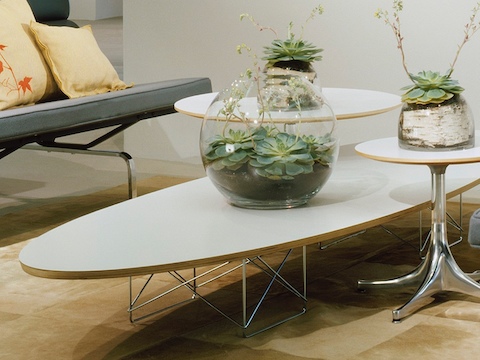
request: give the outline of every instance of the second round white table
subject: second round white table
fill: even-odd
[[[393,110],[401,106],[401,101],[399,96],[384,92],[370,90],[339,88],[323,88],[322,92],[332,108],[337,120],[343,120],[376,115]],[[177,101],[174,106],[176,111],[194,117],[203,118],[208,108],[218,93],[208,93],[189,97]]]

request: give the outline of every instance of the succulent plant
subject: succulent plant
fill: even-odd
[[[261,58],[267,61],[267,66],[271,66],[280,61],[297,61],[310,63],[316,61],[322,60],[322,57],[319,53],[323,51],[323,49],[317,48],[312,43],[299,39],[295,39],[293,36],[285,40],[281,40],[277,39],[273,41],[270,46],[265,46],[264,51],[265,57]]]
[[[215,170],[220,170],[224,168],[231,170],[237,170],[245,163],[249,161],[255,142],[265,138],[267,131],[261,127],[257,131],[250,133],[246,130],[235,130],[231,129],[224,135],[216,135],[208,141],[208,147],[205,152],[205,157],[212,165]]]
[[[334,160],[334,148],[330,134],[328,134],[318,138],[312,135],[304,136],[302,138],[303,141],[308,144],[313,160],[314,158],[315,163],[319,163],[325,166],[329,166]]]
[[[402,102],[424,105],[429,104],[439,104],[454,97],[454,95],[459,94],[464,90],[458,83],[458,81],[451,79],[449,74],[442,75],[438,72],[426,71],[421,71],[417,75],[409,74],[413,84],[401,89],[406,91],[402,96]]]
[[[312,9],[302,28],[302,32],[300,36],[296,37],[292,30],[294,26],[293,22],[289,22],[287,37],[285,40],[280,40],[276,30],[270,27],[263,26],[256,22],[254,18],[248,14],[240,14],[240,21],[247,17],[260,31],[269,30],[275,34],[276,39],[268,46],[264,46],[264,51],[265,57],[261,58],[267,61],[267,67],[275,64],[279,62],[289,62],[293,61],[310,64],[311,62],[318,61],[322,59],[321,53],[323,49],[318,48],[311,43],[303,40],[303,32],[304,26],[318,15],[323,14],[324,10],[323,5],[318,5]]]
[[[328,167],[333,162],[333,144],[328,136],[320,138],[309,136],[300,137],[296,135],[280,132],[274,126],[261,126],[251,133],[246,130],[235,130],[231,129],[224,135],[215,135],[208,142],[205,158],[211,165],[214,170],[228,169],[234,171],[239,169],[245,164],[253,167],[258,175],[274,180],[292,180],[296,175],[312,173],[314,164],[318,163]]]
[[[313,166],[314,162],[308,144],[301,139],[294,135],[285,133],[279,133],[275,138],[269,137],[256,144],[255,151],[249,164],[254,167],[257,174],[274,180],[276,179],[291,180],[297,175],[306,174],[313,172]]]

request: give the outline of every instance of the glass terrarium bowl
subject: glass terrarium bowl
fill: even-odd
[[[260,79],[241,79],[234,82],[230,88],[220,92],[213,101],[204,117],[200,138],[200,148],[203,162],[207,175],[216,187],[226,198],[229,203],[241,207],[259,209],[278,209],[302,206],[317,194],[330,177],[337,159],[339,143],[335,133],[336,117],[319,89],[301,76],[284,76],[280,79],[264,76]]]

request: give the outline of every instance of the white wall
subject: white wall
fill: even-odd
[[[70,0],[70,18],[77,20],[94,20],[106,18],[122,16],[123,12],[123,0]]]
[[[410,82],[403,70],[393,34],[385,24],[372,16],[378,7],[389,7],[392,1],[380,0],[294,0],[124,0],[124,75],[126,80],[139,83],[179,77],[206,76],[212,78],[214,91],[225,87],[241,72],[251,64],[249,59],[236,53],[236,45],[244,43],[255,48],[260,56],[262,47],[274,39],[268,31],[260,33],[247,21],[239,22],[240,13],[251,13],[260,23],[276,28],[285,37],[287,24],[292,21],[299,25],[308,17],[311,9],[320,2],[325,6],[325,13],[307,26],[304,37],[324,49],[324,60],[316,65],[324,87],[364,88],[400,94],[400,88]],[[446,71],[455,54],[457,44],[462,40],[464,28],[476,0],[404,0],[403,27],[408,64],[412,72],[427,69]],[[139,156],[167,158],[173,160],[198,161],[198,136],[200,121],[177,114],[160,122],[156,120],[142,126],[138,124],[126,132],[126,149]],[[396,136],[397,112],[368,118],[342,121],[339,125],[342,144],[352,143],[385,136]],[[477,120],[480,119],[480,105],[475,101],[480,95],[480,69],[478,65],[480,58],[480,33],[464,49],[454,75],[467,90],[464,94],[470,102]],[[152,141],[158,141],[154,149],[137,146]]]

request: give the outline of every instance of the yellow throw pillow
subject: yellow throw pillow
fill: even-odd
[[[58,88],[46,63],[29,29],[29,23],[35,19],[27,0],[0,0],[0,111],[11,107],[36,103],[58,92]]]
[[[56,82],[62,92],[70,98],[74,98],[125,89],[129,86],[119,79],[118,75],[110,62],[100,49],[93,35],[90,24],[81,28],[58,27],[41,24],[32,21],[30,27],[41,50],[52,72]]]

